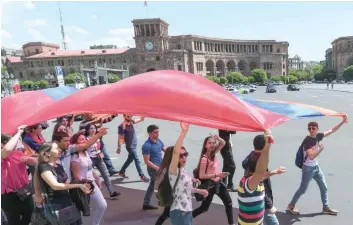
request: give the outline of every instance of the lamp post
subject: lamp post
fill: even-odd
[[[49,87],[51,87],[51,80],[55,79],[54,78],[54,75],[53,75],[48,72],[47,75],[44,76],[44,77],[47,81],[48,79]]]

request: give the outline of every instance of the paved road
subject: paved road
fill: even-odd
[[[286,214],[285,210],[287,205],[298,186],[301,178],[300,170],[293,164],[296,151],[306,133],[306,126],[310,119],[290,121],[277,127],[272,130],[276,143],[272,146],[270,168],[274,169],[279,166],[285,166],[287,170],[285,174],[272,178],[272,182],[275,200],[275,205],[279,212],[277,214],[281,224],[289,225],[291,224],[300,225],[353,224],[353,218],[351,212],[353,205],[353,184],[351,178],[353,151],[352,121],[343,127],[336,133],[323,142],[326,150],[320,155],[320,163],[327,180],[331,206],[340,210],[339,217],[320,215],[322,208],[319,190],[316,184],[312,182],[306,193],[297,204],[303,215],[296,217]],[[108,207],[104,220],[101,224],[108,225],[116,224],[125,225],[153,225],[161,211],[145,212],[141,210],[144,192],[147,188],[147,184],[140,182],[134,164],[131,164],[127,171],[130,178],[124,181],[116,177],[112,178],[115,188],[123,193],[119,200],[107,200]],[[344,92],[326,92],[318,90],[305,88],[297,92],[287,92],[282,85],[275,94],[264,94],[264,87],[260,87],[252,96],[256,98],[284,100],[298,102],[315,105],[346,113],[353,119],[353,94]],[[178,123],[147,118],[144,123],[136,125],[136,130],[138,134],[139,148],[147,138],[146,129],[149,124],[157,124],[160,128],[160,138],[168,145],[173,145],[180,131]],[[217,130],[193,126],[191,126],[184,145],[190,153],[187,168],[190,174],[194,168],[199,157],[202,142],[209,132],[215,133]],[[232,140],[234,145],[233,149],[237,168],[234,179],[237,184],[243,173],[241,162],[252,149],[252,140],[256,133],[240,133],[233,136]],[[120,116],[109,124],[109,134],[104,137],[114,164],[119,170],[127,157],[126,150],[120,155],[115,154],[117,133],[117,126],[123,120]],[[219,199],[215,197],[214,202],[208,213],[197,217],[194,223],[202,225],[227,224],[224,209]],[[314,119],[319,123],[322,131],[330,128],[340,121],[340,118],[328,117]],[[237,216],[238,204],[236,200],[236,193],[231,193],[233,201],[235,219]],[[51,132],[50,127],[45,133],[45,137],[49,139]],[[85,218],[84,224],[90,224],[90,218]],[[142,161],[142,167],[146,170],[146,166]],[[195,208],[199,203],[194,203]],[[170,224],[169,220],[164,224]],[[139,158],[142,160],[142,153]],[[79,124],[75,124],[76,129]]]
[[[330,86],[328,90],[326,84],[304,84],[306,85],[301,85],[301,88],[313,89],[329,91],[347,92],[349,92],[353,93],[353,85],[351,84],[334,84],[334,88],[332,89],[330,84]]]

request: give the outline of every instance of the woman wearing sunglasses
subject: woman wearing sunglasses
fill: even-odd
[[[193,180],[191,176],[189,176],[185,168],[187,160],[188,153],[182,145],[185,137],[189,128],[189,124],[184,123],[180,123],[181,128],[182,130],[179,137],[176,142],[175,146],[168,147],[166,151],[159,170],[157,176],[160,177],[169,167],[169,180],[172,187],[176,184],[175,191],[173,194],[173,202],[170,208],[169,216],[171,221],[173,225],[193,225],[192,208],[192,193],[197,193],[205,197],[208,195],[208,191],[200,189],[193,188]],[[180,176],[177,183],[178,174]]]

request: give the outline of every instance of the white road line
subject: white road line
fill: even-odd
[[[316,98],[317,98],[317,96],[311,96],[309,97]]]

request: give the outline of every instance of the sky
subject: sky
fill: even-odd
[[[144,1],[137,1],[133,2],[60,2],[66,37],[69,49],[88,49],[90,45],[113,44],[119,47],[135,46],[133,37],[134,33],[131,21],[135,19],[152,18],[161,18],[169,24],[169,35],[191,34],[212,37],[249,40],[272,40],[289,42],[289,54],[291,58],[297,54],[305,61],[316,61],[325,60],[325,50],[331,47],[331,42],[335,39],[342,36],[353,36],[353,2],[157,2],[147,1],[147,7],[144,6]],[[61,44],[61,35],[58,2],[25,2],[10,2],[2,3],[1,12],[1,47],[20,49],[23,44],[33,41],[40,41]]]

